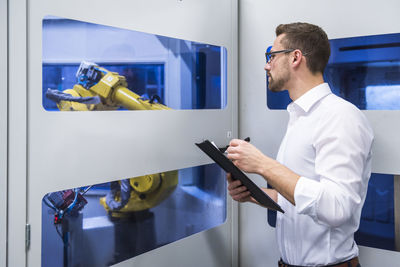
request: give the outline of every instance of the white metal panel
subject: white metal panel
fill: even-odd
[[[372,248],[368,247],[359,246],[360,250],[360,255],[359,255],[361,267],[365,267],[388,266],[397,266],[400,259],[400,253],[398,252],[379,249]]]
[[[253,143],[268,155],[275,157],[281,140],[285,131],[288,118],[286,110],[269,110],[266,105],[266,83],[264,67],[265,61],[264,53],[266,48],[274,42],[276,26],[280,24],[301,21],[313,23],[321,26],[328,34],[329,38],[339,38],[400,32],[400,18],[397,13],[400,8],[400,2],[396,0],[387,1],[383,4],[377,5],[375,1],[367,0],[345,1],[320,1],[316,0],[304,1],[288,1],[242,0],[239,6],[239,118],[240,137],[250,136]],[[268,226],[266,219],[266,211],[253,205],[240,205],[239,239],[240,243],[240,266],[275,266],[279,256],[276,246],[274,230]],[[374,154],[373,167],[374,172],[399,174],[400,170],[399,159],[400,142],[396,135],[399,130],[398,117],[400,113],[396,111],[366,111],[365,113],[373,126],[376,138],[373,150]],[[378,262],[399,262],[400,254],[387,251],[380,251],[361,247],[361,261],[364,266],[377,266]],[[265,185],[264,181],[260,178],[255,178],[260,185]],[[373,263],[367,262],[376,256]]]
[[[27,50],[26,43],[27,38],[26,27],[26,1],[22,0],[8,1],[9,15],[8,61],[9,84],[8,99],[8,204],[8,233],[7,260],[8,266],[25,266],[25,235],[26,213],[26,202],[27,138],[27,122],[26,117],[27,113],[27,74],[26,67],[27,63],[26,50]]]
[[[229,259],[224,259],[223,255],[230,255],[231,246],[224,241],[227,240],[226,233],[224,233],[219,229],[214,228],[191,237],[190,240],[183,239],[168,245],[148,252],[144,254],[140,255],[133,259],[122,262],[113,266],[118,267],[141,266],[172,266],[176,267],[199,266],[213,266],[217,267],[224,266],[237,266],[237,262],[230,262]]]
[[[28,221],[32,225],[31,248],[28,255],[28,266],[40,266],[41,248],[41,200],[45,193],[80,186],[101,183],[107,181],[168,170],[185,168],[211,162],[193,144],[205,138],[211,138],[221,145],[228,143],[227,131],[237,135],[237,112],[235,103],[237,102],[237,57],[237,1],[163,0],[135,1],[128,0],[112,2],[106,0],[88,1],[66,1],[38,0],[29,2],[28,19],[28,78],[29,91],[28,106]],[[183,39],[223,46],[228,50],[228,106],[223,110],[150,111],[98,112],[46,112],[42,106],[42,57],[42,18],[47,15],[51,15]],[[190,261],[196,266],[203,266],[202,261],[206,261],[209,266],[236,266],[235,259],[231,255],[231,249],[235,248],[231,234],[232,228],[232,218],[235,214],[229,205],[227,222],[219,227],[184,239],[127,261],[124,266],[145,262],[147,266],[183,266]],[[187,253],[179,253],[180,249]]]
[[[7,246],[7,173],[7,100],[8,78],[8,68],[7,64],[8,54],[7,56],[8,28],[7,22],[8,16],[8,5],[7,0],[0,0],[0,59],[1,57],[0,66],[0,118],[0,204],[0,266],[6,266]]]

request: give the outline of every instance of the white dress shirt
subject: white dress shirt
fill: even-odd
[[[363,113],[352,104],[333,94],[326,82],[315,87],[287,106],[290,117],[286,134],[281,144],[277,157],[278,161],[301,176],[295,188],[294,196],[295,206],[278,193],[278,202],[286,213],[278,213],[276,230],[278,246],[283,260],[287,263],[294,265],[311,266],[319,266],[337,263],[358,256],[358,248],[354,240],[354,232],[358,230],[362,206],[365,200],[371,169],[371,147],[373,139],[373,132]]]

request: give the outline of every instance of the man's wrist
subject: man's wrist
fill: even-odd
[[[264,155],[262,160],[260,165],[259,163],[259,167],[258,174],[266,178],[271,177],[273,169],[279,165],[281,164],[277,162],[277,161],[270,158]]]

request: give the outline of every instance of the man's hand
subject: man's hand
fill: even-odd
[[[252,173],[256,173],[261,174],[262,168],[266,166],[270,160],[272,164],[274,161],[265,155],[253,145],[245,141],[238,139],[232,139],[227,150],[227,157],[240,169],[246,172]]]
[[[236,166],[243,171],[250,173],[255,173],[264,177],[271,186],[283,196],[295,206],[294,196],[294,192],[298,179],[299,181],[300,176],[275,160],[265,155],[253,145],[245,141],[237,139],[232,139],[227,150],[227,156],[234,164]],[[229,191],[232,197],[235,196],[235,200],[244,198],[245,196],[240,194],[243,189],[239,189],[241,184],[232,183],[233,192]],[[277,200],[276,193],[268,193],[272,198]],[[267,188],[265,191],[270,192]]]
[[[247,201],[255,202],[255,201],[250,195],[250,191],[243,185],[242,184],[240,180],[234,180],[232,179],[232,175],[229,173],[227,173],[228,189],[229,193],[232,198],[233,199],[239,202],[249,202]]]

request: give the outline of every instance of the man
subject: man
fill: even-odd
[[[270,90],[276,92],[287,90],[293,102],[288,105],[289,121],[286,134],[283,139],[276,160],[269,157],[247,142],[235,139],[230,142],[227,157],[232,160],[237,167],[244,171],[261,175],[274,189],[263,190],[282,207],[285,213],[278,213],[276,228],[277,242],[281,257],[279,266],[360,266],[358,262],[358,248],[354,241],[354,232],[358,229],[361,211],[366,195],[371,169],[371,147],[373,139],[373,133],[368,122],[360,110],[348,102],[332,94],[328,84],[324,83],[323,72],[330,55],[330,45],[326,34],[320,27],[306,23],[280,24],[276,29],[276,38],[270,52],[266,54],[267,62],[265,69],[267,71]],[[248,201],[257,203],[239,180],[232,180],[228,173],[229,192],[233,199],[241,202]]]

